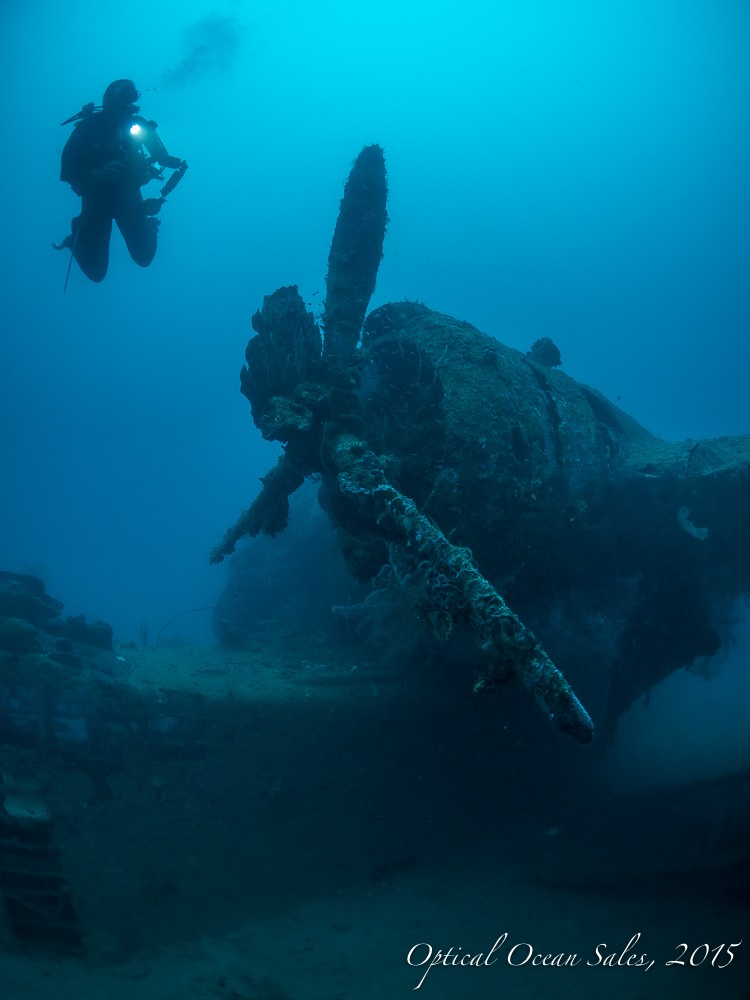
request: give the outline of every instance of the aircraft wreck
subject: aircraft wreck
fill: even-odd
[[[493,691],[512,681],[520,682],[558,728],[584,743],[593,740],[594,724],[561,670],[586,678],[587,659],[607,674],[608,698],[602,729],[611,734],[618,715],[668,673],[716,653],[726,637],[732,605],[750,586],[750,435],[673,443],[656,437],[602,395],[561,372],[558,349],[545,337],[525,355],[467,324],[413,302],[390,303],[367,313],[383,251],[387,189],[383,151],[376,144],[362,149],[347,180],[330,251],[322,332],[294,286],[277,289],[254,316],[240,384],[263,438],[283,444],[283,454],[262,481],[261,492],[210,555],[220,562],[243,536],[280,533],[288,523],[289,497],[310,476],[320,480],[319,501],[335,528],[337,540],[352,575],[377,587],[408,590],[415,614],[439,640],[465,628],[477,634],[480,669],[474,690]]]

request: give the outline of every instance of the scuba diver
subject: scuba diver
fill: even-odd
[[[155,216],[188,167],[186,162],[170,155],[156,132],[156,123],[139,117],[136,102],[140,96],[132,80],[115,80],[104,91],[101,110],[90,104],[61,124],[77,123],[63,150],[60,176],[82,200],[80,215],[72,219],[71,232],[62,242],[52,245],[56,249],[69,249],[85,275],[94,282],[101,282],[107,273],[112,220],[116,222],[132,259],[140,266],[147,267],[155,257],[159,222]],[[160,192],[160,197],[144,199],[139,189],[153,179],[163,180],[163,168],[175,170]]]

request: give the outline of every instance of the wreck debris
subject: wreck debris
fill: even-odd
[[[437,638],[469,625],[494,657],[475,689],[491,690],[513,677],[526,687],[558,726],[584,742],[592,738],[592,723],[563,677],[536,640],[553,614],[568,616],[565,642],[555,644],[573,668],[589,659],[585,638],[599,621],[601,656],[613,673],[607,725],[663,675],[717,647],[724,606],[750,585],[750,526],[745,515],[750,487],[750,436],[706,442],[666,442],[654,436],[597,391],[575,381],[558,369],[559,351],[539,341],[526,356],[466,324],[414,302],[390,303],[364,316],[382,251],[386,191],[382,152],[370,146],[358,157],[344,195],[330,259],[323,337],[294,287],[278,289],[255,316],[240,385],[263,437],[283,443],[285,453],[263,482],[262,492],[211,554],[219,562],[243,535],[282,531],[288,516],[288,498],[307,476],[320,477],[319,502],[330,518],[350,573],[360,581],[373,580],[394,551],[419,573],[426,599],[418,611]],[[669,615],[684,604],[699,625],[676,644],[681,662],[664,656],[663,644],[672,627]],[[705,546],[697,546],[674,515],[683,506],[710,534]],[[685,601],[675,594],[674,573],[684,582]],[[661,630],[650,627],[654,614],[662,621]]]
[[[562,364],[561,355],[559,349],[549,337],[542,337],[534,342],[531,348],[527,353],[527,357],[538,364],[548,367],[558,367]]]
[[[53,842],[54,824],[46,811],[25,799],[6,793],[3,809],[0,813],[0,894],[3,898],[9,921],[16,938],[20,944],[52,947],[69,954],[83,955],[85,950],[82,934],[61,864],[59,853]]]
[[[12,636],[16,643],[32,649],[42,649],[37,633],[41,633],[58,637],[57,645],[64,652],[75,643],[81,643],[108,651],[112,650],[113,632],[111,626],[101,621],[87,623],[84,615],[68,616],[64,621],[60,616],[63,606],[61,602],[47,595],[43,581],[36,576],[0,571],[0,650],[12,648]]]
[[[683,505],[679,509],[677,513],[678,522],[686,533],[699,540],[706,540],[708,537],[708,529],[704,527],[698,527],[690,520],[690,512],[687,506]]]

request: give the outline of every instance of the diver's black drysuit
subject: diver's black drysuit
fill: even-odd
[[[151,167],[142,147],[144,135],[151,136],[160,148],[164,149],[154,130],[154,125],[134,113],[137,109],[131,106],[114,110],[93,112],[78,122],[62,153],[61,176],[82,199],[81,214],[72,220],[72,234],[60,245],[69,247],[82,270],[92,281],[101,282],[108,269],[110,236],[113,219],[123,236],[132,260],[146,268],[156,254],[158,221],[149,215],[139,188],[158,175]]]

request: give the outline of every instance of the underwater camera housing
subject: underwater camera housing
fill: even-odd
[[[162,171],[164,167],[175,170],[161,190],[159,198],[149,198],[144,201],[144,210],[146,215],[157,215],[167,196],[173,191],[183,176],[188,166],[186,161],[169,154],[163,142],[156,131],[157,123],[153,121],[148,121],[140,117],[135,117],[128,127],[128,133],[138,144],[142,144],[146,149],[149,155],[149,167],[155,179],[163,179]]]
[[[163,142],[156,132],[157,123],[138,117],[133,119],[128,128],[129,133],[135,141],[145,146],[153,163],[157,163],[162,167],[177,169],[183,161],[179,157],[171,156],[168,152]]]

